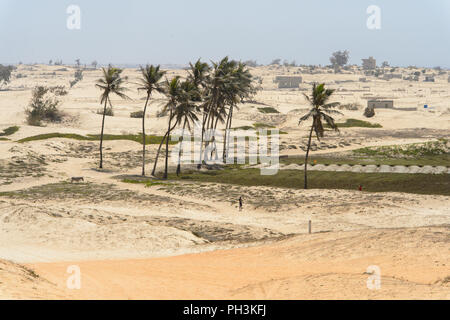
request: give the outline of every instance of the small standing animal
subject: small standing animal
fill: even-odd
[[[83,181],[84,183],[84,178],[82,177],[72,177],[71,179],[71,183],[76,182],[78,182]]]

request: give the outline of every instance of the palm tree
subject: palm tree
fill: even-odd
[[[205,89],[205,95],[203,107],[204,109],[204,113],[202,125],[202,139],[200,151],[200,156],[198,168],[201,168],[201,158],[204,139],[204,134],[206,130],[213,129],[217,124],[220,119],[222,123],[226,110],[227,103],[232,95],[232,89],[233,85],[232,72],[236,68],[237,62],[225,57],[219,63],[212,62],[212,70]],[[207,141],[205,148],[211,143],[211,141]],[[215,137],[208,137],[208,139]]]
[[[180,77],[176,76],[170,81],[166,80],[166,89],[165,93],[168,98],[168,102],[164,107],[163,112],[169,112],[168,129],[166,135],[166,147],[165,164],[165,168],[164,172],[163,179],[167,179],[168,175],[168,167],[169,145],[170,133],[172,129],[171,125],[175,115],[175,111],[179,99],[181,94],[180,83]],[[176,124],[178,122],[178,118],[177,120]]]
[[[197,89],[196,97],[195,95],[192,100],[197,102],[201,102],[205,99],[206,89],[210,80],[210,67],[207,63],[203,63],[199,58],[194,65],[190,62],[190,68],[189,73],[187,79],[192,82]],[[197,107],[198,111],[202,110],[202,120],[201,124],[202,128],[201,145],[203,144],[206,120],[208,115],[208,103],[204,103]],[[201,150],[200,153],[200,157],[199,161],[201,161]],[[197,165],[200,167],[201,165]]]
[[[229,106],[229,110],[227,115],[227,119],[225,127],[225,137],[223,143],[223,161],[225,162],[228,153],[229,131],[231,130],[233,113],[235,106],[237,109],[237,103],[242,102],[245,98],[249,98],[256,93],[256,88],[252,84],[252,76],[249,70],[244,63],[240,62],[233,71],[232,74],[232,84],[231,95],[229,95],[227,102]]]
[[[122,69],[115,68],[111,66],[108,66],[108,69],[102,68],[103,73],[103,77],[97,80],[96,88],[97,87],[102,91],[100,103],[104,105],[100,141],[100,162],[99,169],[103,168],[103,155],[102,153],[103,139],[105,118],[107,109],[108,102],[111,108],[112,108],[110,97],[111,94],[115,94],[120,97],[124,99],[129,99],[129,97],[124,94],[125,89],[123,86],[124,81],[128,77],[121,77]]]
[[[181,171],[181,155],[185,129],[186,129],[186,125],[189,131],[191,130],[191,123],[194,124],[198,119],[197,114],[196,116],[197,106],[196,101],[199,96],[199,91],[197,85],[195,85],[193,81],[187,80],[182,82],[180,86],[180,94],[178,100],[179,102],[175,110],[174,115],[176,119],[176,122],[180,124],[183,123],[183,127],[181,135],[180,143],[180,147],[178,157],[178,161],[176,174],[179,175]]]
[[[324,136],[324,130],[322,120],[325,120],[330,127],[336,131],[339,131],[334,119],[329,114],[341,114],[340,112],[331,109],[338,106],[338,102],[330,103],[326,103],[335,90],[331,89],[325,89],[325,85],[314,83],[312,89],[312,93],[311,97],[304,94],[305,97],[311,106],[311,108],[309,112],[300,118],[299,125],[304,121],[308,120],[311,117],[313,117],[313,121],[311,126],[305,159],[304,180],[304,189],[307,189],[307,167],[310,148],[313,130],[315,131],[318,140]]]
[[[138,88],[138,90],[145,90],[147,94],[146,100],[143,112],[142,125],[143,152],[142,163],[142,176],[145,176],[145,157],[146,145],[145,124],[145,120],[146,112],[148,104],[151,94],[155,91],[163,94],[164,90],[161,80],[166,72],[164,71],[160,71],[160,66],[147,65],[145,68],[141,67],[142,78],[140,80],[140,84],[143,86]]]

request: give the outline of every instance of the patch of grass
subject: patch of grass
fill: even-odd
[[[155,181],[153,180],[140,180],[128,179],[124,179],[121,181],[125,183],[138,184],[145,184],[147,188],[148,187],[159,185],[167,186],[171,185],[171,183]]]
[[[0,136],[8,136],[12,135],[18,131],[20,127],[16,126],[11,126],[13,127],[9,127],[5,129],[4,129],[2,133],[0,133]]]
[[[281,113],[278,110],[272,107],[258,107],[258,111],[262,113],[277,113],[275,114]]]
[[[79,140],[84,141],[96,141],[100,140],[100,135],[89,135],[85,136],[76,134],[54,133],[48,133],[29,137],[18,140],[19,143],[23,143],[32,141],[43,140],[54,138],[63,138]],[[103,138],[106,142],[106,140],[129,140],[137,142],[142,144],[142,135],[138,134],[119,135],[115,135],[105,134]],[[162,136],[146,135],[146,144],[160,144],[163,138]],[[177,144],[177,142],[169,140],[169,144]]]
[[[387,146],[375,147],[368,147],[359,149],[352,151],[356,154],[371,156],[396,157],[394,158],[409,158],[431,156],[444,155],[449,153],[449,141],[446,139],[439,139],[439,140],[430,142],[422,143],[418,143],[402,145]]]
[[[365,173],[310,171],[308,174],[309,189],[339,189],[356,190],[361,183],[365,191],[374,192],[401,192],[421,194],[450,195],[450,180],[447,174],[434,175],[430,174],[410,174],[388,173]],[[195,181],[206,182],[226,183],[235,185],[252,186],[266,186],[302,189],[304,185],[303,170],[281,170],[275,175],[265,176],[261,174],[259,169],[227,169],[223,170],[204,172],[191,171],[184,174],[182,179]],[[174,180],[179,178],[174,174],[170,174],[169,178]]]
[[[233,128],[235,130],[247,130],[254,129],[254,127],[252,126],[242,126]]]
[[[8,138],[0,137],[0,141],[9,141],[9,139]]]
[[[316,164],[331,165],[333,164],[340,165],[346,164],[351,165],[394,165],[413,166],[411,165],[422,166],[428,165],[433,166],[450,166],[450,154],[444,154],[440,155],[424,156],[410,158],[395,158],[379,156],[373,156],[367,157],[362,155],[344,156],[311,156],[309,160],[309,164]],[[293,164],[304,165],[304,157],[288,157],[286,158],[280,158],[280,163],[288,165]]]
[[[253,126],[255,128],[275,128],[274,126],[264,123],[254,123]]]
[[[355,127],[375,128],[382,128],[382,125],[381,125],[377,123],[373,123],[366,121],[355,119],[347,119],[345,123],[336,123],[338,127],[342,128]],[[329,127],[328,123],[327,125],[326,123],[326,127]]]
[[[277,127],[264,123],[257,123],[259,122],[255,123],[254,122],[253,126],[244,126],[233,128],[235,130],[249,130],[254,129],[252,130],[263,129],[274,129]],[[279,130],[279,134],[287,134],[289,133]],[[271,135],[271,131],[268,130],[267,134],[270,135]]]
[[[0,197],[7,197],[16,199],[43,200],[57,200],[76,199],[80,201],[84,200],[92,202],[117,201],[133,201],[137,202],[144,201],[154,202],[158,201],[169,201],[169,199],[165,197],[148,194],[141,194],[133,191],[118,189],[115,185],[109,184],[81,183],[59,182],[61,183],[53,183],[15,191],[5,192],[0,192]]]

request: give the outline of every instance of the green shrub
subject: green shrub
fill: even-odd
[[[114,116],[114,113],[112,107],[107,107],[105,111],[105,115],[108,116]],[[103,115],[104,110],[105,109],[101,108],[99,109],[98,109],[96,113],[100,115]]]
[[[259,107],[258,110],[259,112],[264,113],[281,113],[278,110],[272,107]]]
[[[35,126],[42,126],[42,121],[55,122],[60,122],[62,119],[62,113],[58,108],[60,101],[56,98],[55,94],[51,92],[50,88],[43,86],[36,86],[33,90],[32,94],[32,98],[29,105],[25,111],[27,115],[27,124]]]
[[[13,127],[9,127],[3,130],[3,133],[0,133],[0,136],[7,136],[11,135],[15,133],[19,130],[19,127],[17,126],[11,126]]]
[[[347,119],[345,123],[336,123],[338,127],[344,128],[345,127],[357,127],[376,128],[382,128],[382,125],[381,125],[377,123],[373,123],[361,120],[353,119]],[[331,127],[327,124],[326,125],[327,127]]]
[[[142,111],[139,111],[135,112],[131,112],[130,115],[131,118],[143,118],[144,114],[144,112]]]

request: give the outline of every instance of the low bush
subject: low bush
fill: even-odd
[[[0,133],[0,136],[7,136],[11,135],[15,133],[19,130],[19,127],[17,126],[11,126],[13,127],[9,127],[3,130],[3,133]]]
[[[106,117],[107,116],[114,116],[114,113],[112,107],[107,107],[106,110],[105,110],[102,108],[98,109],[96,113],[100,115],[103,115],[104,110],[105,112]]]
[[[259,107],[258,110],[259,112],[264,113],[281,113],[278,110],[272,107]]]
[[[144,112],[142,111],[139,111],[135,112],[131,112],[130,115],[131,118],[143,118],[144,114]]]
[[[41,126],[43,121],[52,122],[60,122],[62,119],[62,113],[59,109],[60,101],[57,99],[55,94],[47,87],[42,86],[38,86],[33,89],[32,98],[29,105],[25,110],[27,117],[27,124],[35,126]]]

